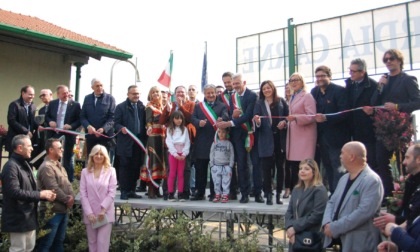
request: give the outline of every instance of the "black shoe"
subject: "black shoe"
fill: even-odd
[[[136,192],[146,192],[146,188],[138,187],[136,188]]]
[[[238,199],[236,194],[229,194],[229,200],[237,200]]]
[[[240,200],[240,203],[245,204],[243,203],[248,203],[249,201],[249,197],[247,196],[242,196]]]
[[[201,196],[196,194],[194,197],[190,198],[191,201],[196,201],[205,200],[204,196]]]
[[[168,193],[164,193],[163,196],[163,200],[166,201],[168,200]]]
[[[260,203],[264,203],[265,202],[261,195],[256,195],[255,198],[255,202]]]
[[[121,192],[120,199],[123,200],[128,200],[129,198],[127,192]]]
[[[268,194],[267,197],[266,205],[273,205],[272,196],[272,194]]]
[[[212,202],[215,197],[216,196],[211,194],[207,197],[210,199],[208,200]]]
[[[128,198],[139,199],[143,198],[141,197],[143,196],[138,195],[133,191],[131,191],[127,194]]]
[[[276,204],[278,204],[282,205],[283,203],[280,198],[280,194],[276,194]]]
[[[169,193],[168,200],[168,201],[173,202],[175,202],[176,201],[174,195],[174,193]]]

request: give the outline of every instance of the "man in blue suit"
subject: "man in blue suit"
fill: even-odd
[[[70,100],[68,96],[69,92],[68,87],[64,85],[59,85],[56,89],[58,99],[56,99],[50,102],[47,112],[45,116],[45,122],[49,127],[67,130],[75,130],[81,125],[80,120],[80,115],[81,107],[79,103],[73,100]],[[59,138],[63,135],[65,136],[64,149],[62,163],[65,168],[66,169],[69,181],[72,182],[74,178],[74,155],[73,148],[76,141],[76,136],[70,134],[56,133],[50,130],[49,137]]]
[[[216,125],[220,128],[232,127],[231,137],[235,152],[235,159],[237,163],[238,175],[238,179],[240,186],[241,196],[240,203],[248,203],[249,201],[250,186],[249,169],[247,162],[247,151],[250,151],[252,147],[253,136],[252,130],[250,127],[253,115],[253,110],[257,97],[256,93],[246,88],[246,81],[243,80],[241,74],[235,74],[233,77],[233,88],[235,89],[236,93],[232,95],[230,110],[231,108],[231,120],[226,122],[220,122]]]
[[[104,92],[103,85],[99,79],[94,78],[91,82],[91,86],[94,92],[91,94],[85,96],[80,117],[81,123],[88,134],[86,137],[87,153],[88,155],[95,144],[100,144],[104,146],[109,150],[112,142],[107,138],[100,135],[104,135],[111,136],[113,133],[115,105],[115,100],[113,96]]]

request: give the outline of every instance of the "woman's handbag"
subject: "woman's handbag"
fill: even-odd
[[[323,247],[323,234],[319,231],[301,231],[303,232],[296,233],[295,236],[295,242],[292,246],[292,248],[294,252],[307,252],[311,251],[315,252],[322,251]],[[295,214],[295,218],[298,219],[298,214],[297,209],[299,202],[299,198],[296,203]]]
[[[323,238],[320,232],[314,231],[303,231],[295,234],[295,242],[292,246],[294,252],[315,251],[322,251],[323,247]]]

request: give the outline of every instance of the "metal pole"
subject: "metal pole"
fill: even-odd
[[[294,43],[295,45],[294,38],[294,30],[295,26],[296,25],[292,24],[293,20],[293,18],[289,18],[288,21],[288,43],[289,61],[289,76],[293,74],[295,71],[295,48]]]
[[[119,63],[120,62],[126,62],[133,66],[133,67],[135,71],[135,75],[136,79],[135,80],[137,86],[137,82],[140,82],[140,77],[139,72],[135,64],[129,60],[124,61],[118,60],[116,60],[113,64],[111,68],[110,79],[110,93],[112,96],[113,82],[113,72],[115,65]]]

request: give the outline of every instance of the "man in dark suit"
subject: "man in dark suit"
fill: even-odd
[[[338,170],[341,164],[340,159],[340,152],[344,144],[350,141],[350,136],[348,126],[347,114],[331,115],[324,115],[346,110],[349,108],[348,101],[345,88],[331,82],[331,78],[332,74],[330,68],[326,66],[318,66],[315,71],[317,86],[310,91],[316,101],[317,113],[315,117],[317,124],[318,131],[317,140],[322,162],[328,179],[329,191],[333,193],[342,174]]]
[[[216,90],[214,85],[208,84],[203,87],[205,100],[195,105],[194,111],[192,117],[192,123],[196,129],[195,143],[196,147],[194,152],[195,158],[196,178],[195,176],[196,195],[190,200],[204,200],[205,192],[207,181],[208,166],[210,159],[209,155],[211,146],[213,142],[217,127],[216,124],[218,120],[227,120],[229,119],[227,107],[221,102],[216,100]],[[213,185],[210,185],[211,193],[214,197],[214,189]]]
[[[231,120],[226,122],[218,122],[217,126],[220,128],[233,127],[231,137],[235,152],[235,159],[237,164],[238,174],[238,179],[240,187],[241,195],[240,203],[248,203],[250,190],[249,169],[247,162],[248,151],[250,151],[252,147],[252,140],[253,138],[252,131],[249,127],[253,116],[253,110],[257,97],[256,93],[246,88],[246,81],[243,80],[241,74],[234,74],[232,80],[233,80],[232,85],[236,92],[236,93],[232,95],[232,99],[230,108],[231,110]]]
[[[346,79],[346,88],[349,105],[351,109],[355,108],[369,106],[367,107],[375,106],[377,102],[377,91],[378,83],[373,79],[368,77],[366,63],[364,59],[357,58],[352,60],[349,68],[350,78]],[[371,168],[376,167],[376,140],[374,131],[373,120],[368,111],[356,110],[357,111],[352,111],[349,117],[350,129],[352,140],[361,142],[365,145],[367,152],[367,162]]]
[[[109,152],[112,142],[113,141],[108,138],[101,136],[101,134],[109,136],[113,135],[115,104],[115,100],[113,96],[104,92],[103,85],[101,81],[95,78],[91,82],[91,88],[95,91],[91,94],[85,96],[80,117],[81,123],[88,135],[86,135],[87,155],[96,144],[100,144],[106,147]]]
[[[67,86],[63,85],[59,85],[56,89],[58,99],[56,99],[50,102],[45,118],[46,123],[49,127],[66,130],[75,130],[81,125],[80,120],[80,116],[81,108],[79,103],[73,100],[70,100],[68,96],[69,92]],[[49,137],[58,138],[64,135],[65,136],[63,157],[62,159],[62,163],[65,168],[67,172],[68,178],[70,182],[73,182],[74,176],[74,155],[73,148],[76,141],[76,136],[71,134],[67,134],[50,131],[49,133]]]
[[[144,161],[145,152],[141,148],[127,133],[127,129],[131,131],[145,146],[146,142],[146,118],[145,107],[139,99],[140,97],[140,92],[138,87],[134,85],[128,87],[127,100],[117,105],[115,112],[115,122],[114,127],[117,132],[121,130],[121,134],[117,134],[117,143],[116,154],[118,155],[120,164],[119,167],[119,182],[121,193],[120,199],[124,200],[128,200],[128,198],[141,198],[141,196],[135,193],[136,187],[136,183],[140,174],[140,168]]]
[[[390,110],[396,110],[410,114],[414,111],[420,109],[420,92],[417,80],[418,79],[403,72],[404,58],[402,52],[396,49],[390,49],[385,52],[383,56],[383,61],[389,71],[390,72],[382,76],[378,82],[379,84],[379,104],[384,106],[385,109]],[[384,202],[386,197],[392,196],[393,184],[391,171],[389,165],[394,150],[388,150],[381,141],[377,141],[376,150],[377,165],[374,169],[379,175],[383,183],[385,193],[384,196]]]
[[[6,144],[5,148],[9,153],[9,158],[13,151],[11,147],[13,137],[20,134],[28,135],[31,140],[38,126],[35,122],[34,117],[36,107],[33,103],[33,99],[35,95],[34,87],[28,85],[21,88],[21,94],[20,98],[10,103],[9,105],[7,117],[8,126],[8,130],[6,140]]]

